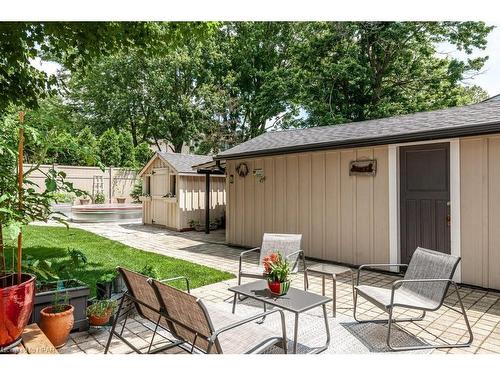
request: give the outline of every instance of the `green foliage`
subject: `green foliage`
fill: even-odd
[[[141,274],[149,277],[154,279],[158,279],[158,273],[157,269],[153,266],[149,264],[147,264],[138,272]]]
[[[101,275],[98,280],[98,282],[107,283],[108,283],[112,282],[115,278],[116,277],[115,273],[108,273]]]
[[[154,154],[154,153],[149,146],[149,144],[145,142],[141,142],[135,147],[134,152],[136,162],[138,167],[141,168],[145,166],[149,161]]]
[[[78,160],[77,165],[95,166],[100,164],[100,160],[98,152],[98,143],[95,136],[92,132],[89,126],[85,126],[78,134],[77,138],[78,150]]]
[[[103,133],[99,139],[99,156],[102,163],[106,166],[119,166],[121,162],[121,155],[120,142],[119,137],[114,128],[109,128]]]
[[[56,203],[73,203],[75,199],[75,195],[74,193],[60,192],[56,192],[52,194],[52,200]]]
[[[94,197],[94,203],[97,204],[101,204],[105,203],[105,197],[104,193],[100,192],[98,193],[96,193]]]
[[[1,22],[0,27],[0,57],[0,80],[2,84],[0,95],[0,114],[11,104],[35,108],[39,99],[55,92],[60,79],[56,76],[50,76],[34,67],[29,61],[38,58],[56,61],[72,72],[82,70],[90,65],[99,57],[133,49],[138,49],[149,55],[162,54],[187,39],[199,38],[208,34],[217,25],[213,23],[168,22]]]
[[[93,316],[96,317],[101,317],[108,316],[112,315],[114,311],[117,307],[117,301],[115,300],[105,299],[107,300],[100,300],[95,302],[87,308],[87,317]]]
[[[118,135],[118,141],[121,154],[121,157],[119,166],[130,168],[132,168],[136,165],[134,148],[132,136],[129,131],[120,131]]]
[[[131,192],[130,195],[133,199],[134,204],[135,203],[139,203],[140,202],[139,197],[143,195],[142,188],[142,183],[143,183],[142,179],[139,179],[135,181],[135,182]]]

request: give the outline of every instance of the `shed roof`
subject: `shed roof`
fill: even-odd
[[[357,147],[405,142],[447,138],[460,136],[486,134],[500,132],[500,100],[490,100],[476,104],[386,118],[335,125],[270,132],[266,133],[218,154],[215,159],[226,159],[271,154],[289,153],[319,149]]]
[[[196,174],[197,172],[193,168],[193,166],[211,161],[213,158],[212,156],[200,155],[183,154],[177,153],[157,152],[146,165],[138,175],[142,175],[147,168],[156,157],[159,157],[169,164],[177,173],[183,173]]]

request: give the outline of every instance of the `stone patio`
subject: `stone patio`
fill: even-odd
[[[236,274],[240,249],[224,245],[224,232],[219,230],[207,235],[197,232],[172,232],[155,226],[145,226],[139,223],[120,224],[115,223],[104,224],[72,224],[71,227],[78,227],[137,248],[179,258]],[[474,334],[474,341],[470,348],[435,350],[431,353],[500,353],[500,293],[461,286],[460,291]],[[466,334],[465,325],[458,314],[446,308],[429,313],[423,322],[413,323],[402,323],[401,327],[409,332],[436,343],[464,339]],[[106,329],[79,333],[74,333],[65,347],[60,350],[61,353],[102,353],[109,333]],[[233,295],[226,289],[237,283],[235,279],[194,289],[191,293],[205,300],[218,303],[231,300]],[[352,291],[350,278],[337,280],[337,316],[339,320],[352,317]],[[132,330],[128,333],[131,340],[140,346],[147,346],[151,333],[145,322],[140,319],[135,319],[126,325]],[[388,287],[396,278],[395,276],[367,271],[362,278],[362,282]],[[358,305],[360,314],[367,318],[381,318],[385,315],[376,307],[362,299]],[[130,353],[131,349],[115,338],[111,347],[111,353]],[[310,276],[310,290],[321,294],[321,278]],[[303,275],[295,275],[292,285],[298,288],[303,287]],[[450,295],[445,301],[452,306],[457,303],[456,296]],[[257,254],[250,256],[248,261],[257,264]],[[331,294],[331,282],[327,282],[327,295]],[[168,352],[184,352],[178,348]],[[327,311],[332,314],[330,303]]]

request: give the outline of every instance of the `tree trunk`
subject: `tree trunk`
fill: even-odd
[[[176,144],[174,144],[174,152],[176,153],[180,153],[182,152],[183,142]]]

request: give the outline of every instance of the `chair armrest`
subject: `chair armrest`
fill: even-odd
[[[283,311],[278,309],[261,313],[234,323],[219,329],[214,332],[213,333],[208,340],[209,342],[214,343],[217,338],[220,334],[249,323],[268,315],[275,313],[279,313],[281,317],[282,327],[284,327],[285,321],[285,317]],[[286,331],[283,331],[284,338],[286,339]]]
[[[393,266],[404,267],[408,267],[408,264],[392,263],[380,263],[376,264],[364,264],[359,266],[358,269],[357,275],[356,286],[359,285],[359,281],[361,272],[362,269],[369,268],[373,268],[388,267]]]
[[[239,258],[239,274],[241,273],[242,269],[242,262],[243,256],[244,256],[252,252],[259,251],[260,251],[261,248],[259,247],[255,247],[257,248],[251,248],[253,249],[246,250],[240,253]]]
[[[298,260],[300,256],[302,257],[302,261],[304,270],[304,272],[306,268],[305,259],[305,255],[303,250],[299,250],[294,252],[293,252],[287,255],[285,258],[287,260],[293,256],[297,255],[298,253],[297,261],[295,262],[297,265]],[[297,272],[298,270],[298,264],[297,266]],[[296,266],[292,267],[295,268],[295,267]]]
[[[161,283],[165,283],[164,284],[174,281],[181,280],[185,280],[186,285],[187,289],[187,292],[190,293],[190,286],[188,278],[184,276],[177,276],[179,277],[174,277],[166,279],[161,280],[157,280]]]

